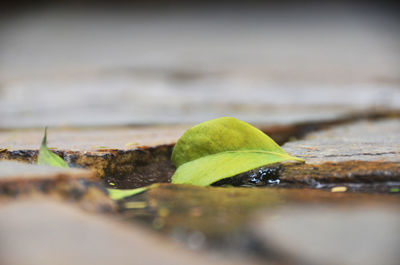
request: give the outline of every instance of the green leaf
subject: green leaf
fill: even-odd
[[[58,167],[68,168],[68,164],[60,157],[54,153],[53,153],[48,149],[47,144],[47,128],[45,128],[45,132],[40,149],[38,157],[38,164],[43,165],[47,165],[51,166]]]
[[[390,191],[391,193],[395,193],[400,192],[400,188],[391,188]]]
[[[109,197],[114,200],[118,200],[141,193],[149,189],[149,188],[154,185],[149,185],[151,186],[142,187],[134,189],[128,189],[124,190],[116,189],[107,189],[109,194]]]
[[[274,163],[290,160],[304,162],[302,159],[289,155],[267,135],[261,131],[245,122],[229,117],[224,117],[205,122],[195,126],[185,132],[174,147],[172,154],[172,160],[177,169],[172,178],[172,183],[177,184],[189,184],[202,186],[206,186],[222,179],[231,177],[238,174],[263,166]]]

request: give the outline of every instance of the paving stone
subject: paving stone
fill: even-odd
[[[327,129],[308,134],[304,139],[286,143],[282,148],[291,154],[305,159],[306,164],[298,164],[270,165],[265,168],[275,168],[283,186],[291,186],[296,185],[319,188],[331,188],[339,184],[345,185],[350,191],[389,192],[394,188],[400,188],[400,134],[400,119],[385,119],[374,121],[363,121],[342,125],[333,126]],[[241,185],[247,183],[252,172],[236,176],[232,184]]]
[[[280,209],[259,214],[251,227],[254,235],[263,246],[265,251],[273,252],[282,257],[290,264],[334,264],[371,265],[380,264],[395,265],[399,263],[400,257],[399,249],[400,237],[398,232],[400,228],[400,207],[369,207],[357,206],[333,207],[322,204],[314,207],[300,205],[279,208]]]
[[[157,126],[143,128],[126,128],[68,129],[62,128],[49,130],[48,141],[48,147],[54,147],[53,150],[72,166],[83,167],[88,167],[95,171],[100,178],[113,177],[109,180],[118,185],[122,182],[125,187],[132,187],[141,186],[158,181],[166,183],[175,170],[170,160],[173,145],[188,127],[182,126],[167,127]],[[7,159],[36,162],[39,145],[43,136],[43,130],[11,130],[0,132],[0,143],[7,149],[0,152],[0,159]]]
[[[6,265],[78,264],[211,264],[244,264],[239,261],[214,256],[211,254],[190,252],[181,246],[153,234],[140,226],[132,224],[128,225],[104,216],[89,214],[63,203],[40,200],[32,200],[11,203],[0,206],[0,263]],[[242,262],[252,262],[242,260]]]
[[[360,161],[346,161],[344,162],[338,162],[334,163],[330,162],[319,164],[287,165],[280,167],[279,174],[282,186],[300,185],[318,188],[330,188],[336,185],[345,185],[349,190],[375,192],[390,192],[391,188],[400,188],[400,162],[382,162]],[[378,187],[380,182],[384,186]],[[377,188],[373,186],[378,185]]]
[[[78,151],[92,153],[106,153],[115,150],[131,150],[140,147],[153,147],[161,145],[170,145],[175,143],[178,138],[182,135],[185,130],[189,128],[188,126],[149,126],[145,127],[116,127],[72,128],[66,127],[48,129],[48,147],[58,150]],[[38,150],[44,133],[44,129],[25,129],[13,130],[9,129],[0,132],[0,143],[2,147],[11,150]]]
[[[368,161],[393,162],[400,162],[400,119],[387,119],[389,120],[371,121],[366,121],[340,126],[336,126],[326,130],[315,132],[310,134],[303,140],[286,143],[283,147],[290,154],[304,158],[308,164],[315,164],[327,162],[340,162],[353,160]]]
[[[0,161],[0,201],[8,201],[23,197],[33,197],[46,195],[50,199],[59,199],[71,201],[77,203],[86,210],[94,211],[107,212],[115,210],[115,204],[108,196],[106,190],[98,183],[94,181],[98,179],[95,173],[89,170],[81,169],[73,169],[59,168],[40,165],[35,165],[12,161]]]

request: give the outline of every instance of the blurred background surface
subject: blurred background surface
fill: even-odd
[[[311,2],[296,1],[204,2],[165,1],[136,2],[122,1],[72,1],[50,2],[8,1],[2,8],[0,19],[0,128],[55,126],[81,126],[195,123],[222,116],[232,116],[251,122],[267,124],[283,124],[331,119],[359,112],[400,108],[400,36],[395,6],[382,2],[345,1]]]

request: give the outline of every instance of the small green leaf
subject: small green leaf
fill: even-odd
[[[289,155],[267,135],[261,131],[245,122],[229,117],[225,117],[205,122],[195,126],[185,132],[174,147],[172,155],[172,161],[176,165],[177,169],[172,178],[172,183],[177,184],[189,184],[202,186],[206,186],[222,179],[231,177],[238,174],[269,164],[290,160],[304,162],[304,160]]]
[[[43,165],[47,165],[57,167],[61,167],[68,168],[68,164],[60,157],[54,153],[51,152],[47,147],[47,128],[45,128],[45,132],[40,149],[38,157],[38,164]]]
[[[390,191],[391,193],[395,193],[400,192],[400,188],[391,188]]]
[[[109,194],[109,197],[114,200],[118,200],[141,193],[149,189],[152,185],[148,186],[134,189],[128,189],[124,190],[116,189],[107,189]]]

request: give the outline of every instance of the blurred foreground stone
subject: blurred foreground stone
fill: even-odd
[[[318,206],[300,205],[285,207],[271,211],[266,211],[259,215],[251,228],[254,236],[262,243],[265,251],[273,251],[290,264],[363,265],[374,265],[378,264],[393,265],[399,264],[400,256],[399,248],[400,242],[400,207],[370,206],[333,207],[322,203]]]
[[[90,211],[107,212],[115,210],[115,203],[108,197],[107,192],[103,187],[94,181],[98,178],[95,173],[89,170],[81,169],[59,168],[40,165],[33,165],[19,162],[7,161],[0,161],[0,202],[6,202],[18,198],[30,198],[47,196],[49,200],[53,199],[64,200],[77,203],[83,208]]]
[[[0,206],[0,264],[5,265],[32,265],[55,264],[61,265],[78,264],[92,265],[111,264],[172,264],[242,264],[231,260],[222,260],[206,254],[192,253],[180,246],[151,233],[136,225],[127,225],[107,217],[88,214],[63,203],[40,200],[30,200],[11,203]]]

